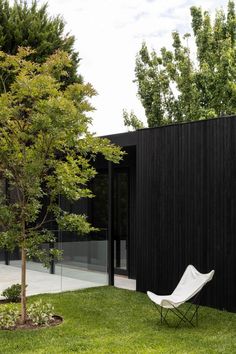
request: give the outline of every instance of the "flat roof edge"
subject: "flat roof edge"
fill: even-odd
[[[138,135],[143,132],[145,132],[162,129],[172,127],[184,126],[188,125],[199,124],[206,124],[213,121],[225,119],[232,119],[232,118],[236,119],[236,115],[230,115],[226,116],[222,116],[213,118],[197,120],[185,122],[178,122],[165,125],[156,127],[149,128],[149,127],[136,130],[137,131],[131,131],[112,134],[100,136],[102,138],[107,138],[109,139],[113,142],[111,143],[120,144],[124,146],[130,146],[137,145],[138,139]]]

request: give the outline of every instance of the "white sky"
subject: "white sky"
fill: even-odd
[[[92,100],[96,110],[93,114],[93,126],[92,131],[100,135],[117,133],[128,130],[123,126],[122,109],[133,110],[145,123],[145,115],[142,106],[137,97],[137,88],[134,79],[135,57],[144,39],[149,47],[158,50],[163,46],[169,47],[172,41],[171,32],[176,29],[182,34],[189,32],[191,27],[190,6],[201,6],[205,10],[209,10],[214,13],[214,9],[222,7],[225,9],[229,0],[120,0],[48,0],[49,13],[53,15],[61,14],[67,23],[66,30],[76,37],[76,45],[75,49],[79,51],[82,61],[79,69],[85,80],[91,82],[99,94]],[[39,4],[46,2],[39,0]]]

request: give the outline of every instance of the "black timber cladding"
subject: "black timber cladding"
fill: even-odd
[[[127,133],[109,136],[112,142],[125,146],[129,141],[129,145],[136,145],[136,237],[131,246],[135,249],[137,262],[136,269],[137,290],[144,291],[151,290],[159,294],[167,294],[172,292],[185,269],[188,264],[193,264],[201,272],[207,272],[215,268],[216,274],[206,290],[203,303],[210,306],[232,310],[236,310],[236,165],[236,116],[215,119],[142,130],[132,133]]]

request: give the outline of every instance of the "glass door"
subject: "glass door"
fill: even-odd
[[[118,169],[114,171],[114,248],[114,260],[115,264],[114,265],[116,274],[121,274],[128,275],[128,261],[127,263],[128,255],[128,246],[129,224],[129,179],[128,170],[124,169]]]
[[[113,183],[113,209],[114,215],[113,224],[114,246],[114,272],[117,274],[128,275],[128,253],[129,219],[129,176],[128,169],[122,168],[114,168]],[[91,213],[92,217],[91,219],[92,225],[99,228],[101,232],[106,232],[108,225],[108,178],[107,171],[100,171],[94,179],[92,190],[96,197],[92,199],[92,208]]]

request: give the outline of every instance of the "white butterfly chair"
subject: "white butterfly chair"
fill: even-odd
[[[214,270],[206,274],[203,274],[197,271],[193,265],[188,265],[184,273],[177,286],[171,295],[162,295],[160,296],[148,291],[147,292],[148,297],[153,301],[157,308],[161,316],[161,323],[165,322],[169,327],[169,324],[166,319],[167,313],[171,310],[180,320],[176,327],[178,327],[182,321],[190,323],[194,327],[193,321],[196,316],[196,326],[198,323],[198,313],[199,303],[196,302],[199,298],[199,294],[203,287],[207,283],[212,279],[214,274]],[[188,307],[186,311],[184,312],[179,309],[179,306],[191,299],[193,299],[191,303]],[[188,319],[187,315],[194,304],[196,306],[193,314]],[[164,315],[163,309],[167,309]]]

